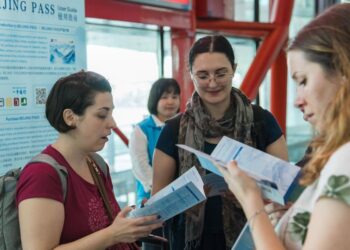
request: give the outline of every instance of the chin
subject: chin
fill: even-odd
[[[220,104],[224,102],[225,100],[221,98],[220,99],[218,98],[210,98],[207,100],[207,104],[208,103],[212,105]]]
[[[95,146],[93,151],[96,152],[102,150],[104,148],[105,144],[101,145],[97,145]]]
[[[170,119],[171,118],[175,115],[177,114],[175,113],[169,113],[171,114],[167,114],[166,118],[167,117],[166,119]]]

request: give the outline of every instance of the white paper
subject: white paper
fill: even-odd
[[[160,191],[155,195],[149,199],[146,203],[144,207],[135,209],[129,213],[128,217],[140,217],[150,215],[160,215],[160,220],[164,221],[169,219],[179,214],[205,200],[206,198],[203,188],[203,182],[198,172],[195,167],[193,167],[178,178]]]
[[[222,176],[221,172],[217,168],[215,164],[225,167],[228,162],[232,160],[236,160],[240,168],[256,180],[262,191],[264,197],[270,200],[284,205],[287,200],[291,190],[300,171],[300,168],[287,162],[249,146],[230,138],[224,136],[220,141],[214,150],[211,155],[209,155],[184,145],[176,145],[179,147],[195,154],[199,160],[203,168],[205,168],[212,172]]]
[[[168,195],[183,186],[190,182],[194,182],[193,183],[198,190],[199,190],[204,194],[203,186],[203,182],[201,177],[195,167],[193,167],[180,176],[175,180],[158,192],[148,200],[145,204],[145,206],[148,206]]]
[[[254,250],[256,249],[255,246],[250,230],[248,223],[246,223],[239,235],[232,248],[230,249],[233,250]]]

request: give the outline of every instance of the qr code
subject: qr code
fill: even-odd
[[[45,88],[36,88],[35,91],[35,103],[38,104],[44,104],[46,103],[47,95],[47,89]]]

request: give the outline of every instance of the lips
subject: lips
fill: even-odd
[[[207,91],[208,94],[212,95],[216,95],[220,93],[221,91],[222,90],[218,90],[214,91]]]
[[[108,141],[108,136],[111,134],[107,134],[109,135],[103,136],[102,135],[101,139]]]
[[[172,111],[176,109],[176,107],[167,107],[164,109]]]
[[[315,114],[305,114],[305,112],[303,117],[305,121],[309,121],[314,115]]]

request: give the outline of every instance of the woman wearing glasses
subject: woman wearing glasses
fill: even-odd
[[[228,40],[222,36],[206,36],[195,42],[189,53],[189,68],[195,87],[195,91],[187,105],[185,112],[168,121],[160,134],[156,148],[153,161],[154,172],[152,193],[154,194],[190,168],[195,165],[202,177],[209,172],[202,168],[193,155],[177,148],[176,143],[187,145],[210,154],[224,135],[235,139],[264,151],[285,160],[289,159],[284,137],[275,119],[269,112],[251,104],[247,97],[238,90],[232,87],[232,80],[236,67],[234,52]],[[231,247],[245,223],[244,213],[235,197],[226,192],[216,196],[209,197],[207,201],[174,218],[167,226],[169,233],[168,237],[173,249],[226,249]]]

